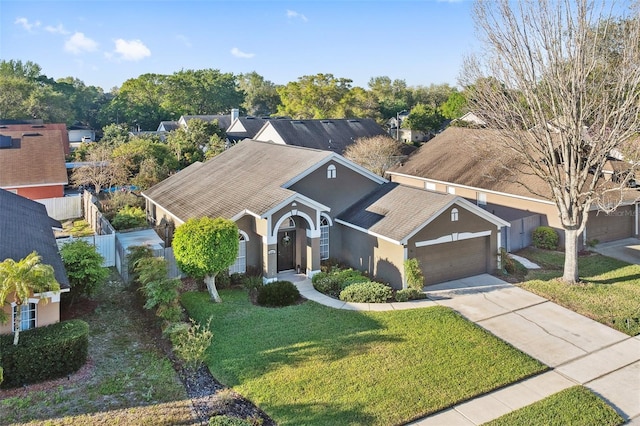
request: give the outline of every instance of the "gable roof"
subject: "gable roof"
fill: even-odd
[[[177,129],[180,127],[177,121],[161,121],[158,127],[157,132],[163,132],[161,131],[169,132]]]
[[[42,263],[51,265],[54,269],[56,279],[62,288],[69,288],[70,286],[62,260],[59,254],[52,227],[61,227],[61,223],[48,216],[44,205],[4,190],[0,189],[0,242],[0,261],[10,258],[19,261],[35,250],[42,258]]]
[[[200,216],[233,218],[246,211],[262,216],[297,193],[284,187],[285,183],[291,181],[297,176],[333,158],[335,154],[325,151],[286,146],[247,139],[225,151],[221,154],[204,163],[195,163],[142,193],[147,198],[153,201],[181,221]]]
[[[411,237],[453,204],[457,204],[471,211],[498,226],[509,226],[509,224],[459,197],[454,195],[434,192],[390,182],[381,186],[357,202],[340,215],[336,220],[340,223],[398,244],[406,244],[407,240]]]
[[[275,131],[286,145],[299,146],[309,148],[327,150],[342,154],[349,145],[355,142],[359,137],[386,136],[386,132],[373,119],[363,118],[361,119],[335,119],[305,120],[281,119],[268,121],[260,131],[255,135],[254,139],[266,141],[267,135],[270,131]]]
[[[230,141],[237,142],[247,138],[253,139],[258,132],[264,125],[267,121],[274,119],[281,119],[279,118],[264,117],[242,116],[244,117],[239,117],[231,123],[226,133]]]
[[[226,131],[231,124],[231,114],[218,114],[216,115],[184,115],[179,119],[178,123],[185,123],[188,127],[188,122],[193,119],[199,119],[205,122],[212,122],[217,120],[219,128]]]
[[[65,164],[65,156],[64,145],[68,143],[68,135],[65,126],[64,130],[46,128],[29,128],[29,131],[0,129],[0,135],[11,137],[11,147],[5,148],[0,148],[0,188],[12,188],[30,186],[63,185],[68,184],[68,179]]]

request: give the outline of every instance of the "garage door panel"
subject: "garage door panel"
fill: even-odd
[[[425,279],[425,284],[430,285],[439,283],[445,281],[457,279],[480,274],[488,272],[489,237],[482,237],[459,241],[433,245],[416,249],[416,256],[419,260]]]
[[[596,215],[591,214],[587,223],[587,240],[597,240],[600,242],[607,242],[625,238],[634,237],[634,206],[623,206],[608,215],[602,212]]]

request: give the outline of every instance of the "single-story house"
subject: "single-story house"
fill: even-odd
[[[193,217],[223,217],[235,221],[239,229],[240,248],[238,257],[230,272],[245,272],[248,265],[262,270],[265,281],[276,280],[280,271],[299,270],[309,276],[319,273],[322,259],[336,258],[398,288],[405,286],[404,260],[415,257],[420,260],[427,284],[488,272],[495,272],[499,266],[500,231],[507,223],[461,197],[414,188],[389,182],[334,152],[246,139],[205,163],[195,163],[142,193],[145,198],[148,218],[158,228],[163,224],[178,226]]]
[[[417,151],[403,163],[392,168],[387,172],[393,182],[399,183],[429,190],[458,195],[465,198],[508,221],[539,215],[538,225],[547,225],[557,229],[564,242],[559,213],[546,183],[520,164],[513,164],[513,156],[499,144],[495,130],[478,128],[449,127]],[[624,200],[617,210],[608,214],[599,210],[597,205],[593,205],[581,243],[585,245],[595,241],[603,242],[638,236],[638,198],[640,194],[636,189],[630,188],[624,192]],[[620,161],[612,158],[605,169],[603,179],[610,180],[620,173]],[[523,229],[522,232],[530,233],[531,229]]]
[[[68,184],[68,178],[65,163],[65,153],[69,153],[69,140],[66,125],[46,124],[39,125],[6,125],[0,126],[0,188],[34,200],[60,197],[64,197],[64,186]]]
[[[60,285],[62,292],[50,292],[43,294],[35,294],[29,301],[29,305],[22,308],[21,329],[24,330],[60,322],[60,293],[69,291],[70,286],[64,266],[58,250],[54,235],[53,228],[61,228],[61,223],[48,216],[44,205],[4,190],[0,189],[0,256],[0,262],[9,258],[19,261],[35,250],[42,258],[42,263],[53,266],[56,279]],[[0,334],[12,332],[15,319],[15,302],[1,307],[10,319],[6,324],[0,324]],[[42,302],[41,297],[49,299],[47,304]]]

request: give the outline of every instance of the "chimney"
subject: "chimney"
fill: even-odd
[[[238,108],[234,108],[232,109],[231,110],[231,122],[232,122],[239,117],[239,110]]]

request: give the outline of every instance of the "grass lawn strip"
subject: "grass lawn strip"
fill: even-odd
[[[597,254],[579,257],[579,268],[581,283],[573,285],[568,285],[555,278],[561,277],[564,259],[564,253],[529,248],[517,253],[544,267],[544,269],[530,271],[521,287],[574,311],[632,336],[640,334],[640,265],[633,265],[611,258]]]
[[[485,424],[482,426],[551,426],[582,425],[615,426],[624,424],[625,420],[600,398],[585,387],[575,386],[564,390],[535,403],[512,412]]]
[[[333,309],[311,302],[279,309],[262,308],[252,305],[244,291],[229,290],[221,292],[223,304],[210,303],[207,293],[186,293],[181,300],[191,316],[204,324],[212,316],[213,343],[208,354],[208,364],[214,377],[256,403],[280,425],[299,425],[354,424],[383,425],[400,424],[423,416],[545,370],[546,366],[526,355],[445,307],[386,312],[359,312]]]

